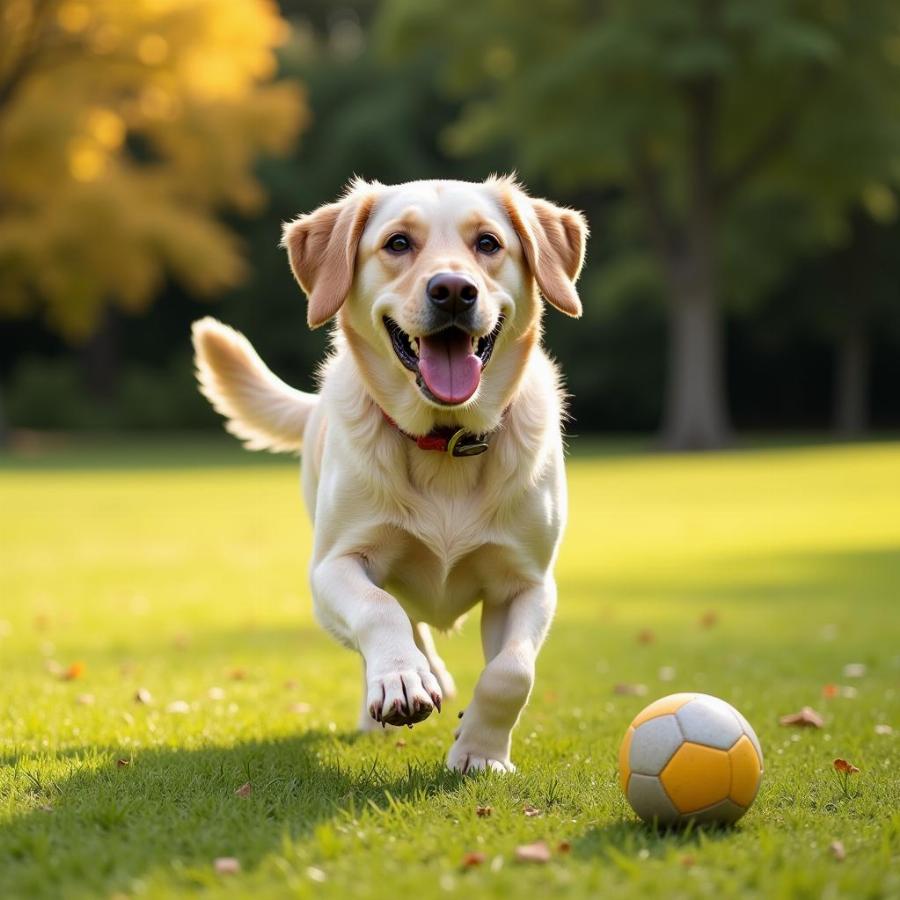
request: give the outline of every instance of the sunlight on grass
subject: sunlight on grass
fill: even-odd
[[[765,450],[695,457],[611,456],[570,461],[571,523],[559,562],[560,612],[539,664],[536,692],[517,732],[513,755],[520,772],[508,778],[460,779],[442,768],[453,725],[480,670],[476,622],[439,642],[462,694],[416,730],[359,738],[352,733],[359,702],[359,663],[314,624],[306,579],[311,538],[294,466],[186,444],[152,451],[124,446],[90,457],[65,452],[27,465],[6,460],[0,475],[0,896],[165,895],[227,888],[260,894],[387,897],[402,883],[427,896],[464,891],[498,898],[526,888],[570,897],[725,894],[886,896],[898,893],[900,723],[900,444]],[[626,724],[651,697],[683,689],[716,693],[738,706],[755,726],[766,754],[766,777],[758,802],[735,831],[658,835],[636,824],[615,784],[615,751]],[[543,868],[513,863],[513,848],[534,839],[573,845]],[[824,713],[825,728],[801,731],[778,727],[778,716],[806,704]],[[858,798],[843,797],[830,767],[837,755],[859,765]],[[243,870],[229,881],[211,869],[218,856],[236,856]],[[459,861],[471,849],[486,853],[486,865],[464,872]],[[827,847],[837,838],[847,847],[846,861],[835,861]],[[619,695],[616,684],[642,686],[647,696]],[[865,666],[861,679],[844,675],[848,662]],[[66,681],[67,666],[84,663],[82,676]],[[822,698],[825,684],[842,686],[836,698]],[[254,786],[248,798],[233,794],[247,780]],[[490,818],[474,815],[478,804],[494,808]],[[541,816],[524,817],[524,804],[539,807]],[[149,704],[134,701],[139,688],[149,692]]]

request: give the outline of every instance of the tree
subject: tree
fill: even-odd
[[[260,208],[264,198],[252,166],[260,153],[286,153],[305,118],[304,96],[296,84],[270,81],[276,72],[275,48],[288,30],[274,6],[264,0],[178,0],[7,0],[0,15],[0,315],[42,313],[49,327],[78,342],[90,337],[110,305],[137,312],[152,301],[166,278],[173,278],[193,293],[212,294],[239,282],[245,272],[240,246],[220,215],[227,212],[248,213]]]
[[[900,144],[900,8],[891,0],[874,0],[858,8],[841,0],[686,0],[677,4],[646,0],[539,0],[524,7],[512,0],[444,0],[426,5],[412,0],[390,0],[381,21],[382,40],[391,53],[415,52],[427,45],[442,74],[445,90],[468,101],[448,139],[460,153],[503,139],[516,149],[515,163],[526,177],[547,177],[563,190],[589,186],[621,189],[624,205],[637,207],[662,282],[669,316],[669,345],[663,428],[665,444],[678,449],[714,447],[727,442],[730,429],[723,370],[722,307],[742,286],[722,282],[727,254],[753,237],[740,215],[751,207],[776,224],[780,207],[796,210],[818,242],[833,239],[862,193],[897,181]],[[759,266],[771,267],[757,252]]]

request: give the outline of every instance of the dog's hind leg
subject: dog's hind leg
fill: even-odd
[[[456,696],[456,690],[455,683],[444,662],[437,652],[429,626],[421,622],[415,624],[413,630],[416,645],[428,661],[431,670],[440,685],[444,698],[449,699]]]

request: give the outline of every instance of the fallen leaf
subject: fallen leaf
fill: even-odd
[[[879,723],[874,726],[874,730],[877,735],[883,735],[881,736],[891,735],[893,732],[893,728],[889,724]]]
[[[249,796],[252,794],[253,790],[252,784],[250,782],[246,782],[234,791],[235,795],[244,798]]]
[[[79,705],[89,706],[94,705],[95,701],[94,694],[85,693],[79,694],[76,698],[76,703]]]
[[[515,849],[515,859],[522,862],[530,862],[543,864],[549,862],[551,856],[549,848],[545,842],[541,841],[534,843],[520,846]]]
[[[130,766],[131,760],[127,758],[118,758],[115,765],[119,768],[124,768]]]
[[[134,702],[144,705],[152,705],[153,699],[151,692],[147,689],[142,687],[137,690],[134,695]]]
[[[714,611],[710,610],[703,614],[700,619],[700,626],[705,629],[709,629],[714,627],[718,624],[719,618],[718,614]]]
[[[822,696],[826,699],[832,699],[840,695],[840,689],[838,685],[832,684],[825,684],[822,689]]]
[[[618,683],[613,686],[613,693],[617,695],[630,696],[643,696],[647,693],[647,689],[646,685],[638,683]]]
[[[239,861],[233,857],[221,857],[214,860],[214,869],[217,874],[237,874],[242,870]]]
[[[779,720],[780,724],[784,726],[791,726],[820,728],[824,726],[824,721],[820,715],[810,707],[805,706],[797,713],[782,716]]]
[[[60,677],[64,680],[70,681],[79,679],[83,676],[86,670],[85,664],[79,660],[69,665],[62,673]]]
[[[833,857],[838,861],[844,861],[846,857],[846,851],[843,842],[839,840],[835,840],[829,845],[829,849]]]
[[[858,773],[860,769],[845,759],[838,758],[833,761],[834,768],[839,772],[850,774]]]
[[[541,815],[541,810],[527,803],[523,808],[523,812],[526,817],[535,817]]]
[[[849,663],[844,666],[843,671],[844,677],[851,678],[861,678],[865,676],[867,671],[866,665],[862,663]]]
[[[462,867],[473,867],[482,865],[485,861],[486,857],[484,853],[479,851],[474,851],[472,852],[467,852],[463,857],[461,863]]]
[[[643,644],[652,644],[655,640],[655,633],[650,629],[642,629],[637,636],[638,643]]]
[[[557,852],[561,854],[567,854],[571,852],[572,847],[570,841],[561,841],[557,846]]]
[[[186,714],[190,712],[190,706],[185,700],[176,700],[169,703],[166,708],[166,712],[173,714]]]
[[[478,817],[489,817],[492,815],[493,809],[491,806],[476,806],[475,812]]]

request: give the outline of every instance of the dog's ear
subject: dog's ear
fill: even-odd
[[[583,262],[588,229],[585,218],[580,212],[555,205],[547,201],[528,197],[511,177],[497,180],[504,206],[523,248],[525,258],[545,299],[562,312],[575,318],[582,314],[582,305],[575,287]]]
[[[287,249],[293,274],[308,298],[308,324],[314,329],[324,324],[336,314],[348,295],[352,285],[358,244],[375,201],[375,191],[364,182],[355,181],[341,200],[323,206],[286,224],[283,229],[282,245]]]

